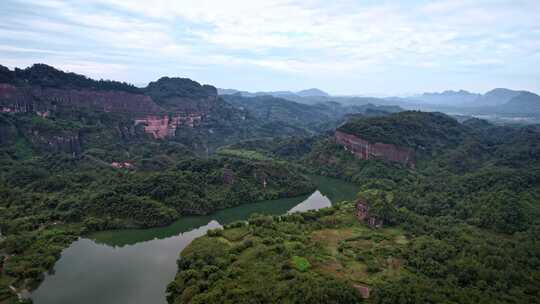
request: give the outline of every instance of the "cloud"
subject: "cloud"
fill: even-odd
[[[87,70],[91,67],[80,62],[120,63],[159,68],[175,65],[189,69],[207,70],[210,65],[222,71],[229,68],[255,68],[297,77],[312,78],[318,73],[354,78],[357,73],[392,73],[392,69],[423,69],[450,73],[463,70],[481,70],[488,67],[502,70],[512,68],[514,61],[520,61],[519,66],[531,66],[538,61],[537,51],[540,47],[540,4],[537,0],[498,1],[486,0],[405,1],[303,0],[231,0],[227,1],[195,0],[170,1],[166,0],[143,1],[99,0],[72,2],[49,0],[5,0],[0,5],[5,14],[0,24],[1,54],[13,61],[26,61],[28,54],[40,54],[57,62],[79,62],[74,67]]]

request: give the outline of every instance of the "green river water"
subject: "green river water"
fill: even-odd
[[[35,304],[111,304],[116,303],[145,304],[150,303],[165,304],[165,288],[173,279],[177,270],[176,263],[180,252],[194,239],[205,234],[208,229],[216,228],[234,221],[247,219],[253,213],[271,214],[275,215],[321,208],[329,206],[334,202],[353,199],[358,189],[355,185],[338,180],[324,177],[313,177],[319,188],[312,194],[299,197],[252,203],[222,210],[206,216],[186,216],[167,227],[148,229],[107,231],[94,234],[76,241],[63,251],[61,257],[50,274],[46,274],[44,282],[30,295]]]

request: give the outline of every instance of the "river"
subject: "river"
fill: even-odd
[[[358,189],[355,185],[338,180],[324,177],[313,177],[319,188],[310,195],[298,197],[253,203],[222,210],[206,216],[187,216],[181,218],[170,226],[159,228],[135,230],[120,230],[99,232],[77,240],[64,250],[61,257],[51,273],[46,274],[43,283],[30,295],[35,304],[96,304],[116,304],[120,303],[141,304],[153,303],[165,304],[165,288],[173,279],[177,270],[176,261],[181,251],[194,239],[205,234],[208,229],[216,228],[234,221],[247,219],[253,213],[271,214],[275,215],[321,208],[329,206],[334,202],[353,199]]]

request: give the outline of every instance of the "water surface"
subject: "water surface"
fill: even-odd
[[[180,252],[194,239],[205,234],[208,229],[216,228],[234,221],[247,219],[253,213],[271,214],[275,215],[320,208],[329,206],[334,202],[353,199],[358,188],[351,184],[339,180],[322,177],[314,177],[314,181],[318,184],[318,190],[309,195],[299,197],[252,203],[219,211],[207,216],[185,216],[169,226],[160,228],[105,231],[78,240],[62,252],[62,256],[55,266],[53,273],[47,274],[43,283],[33,292],[31,297],[36,304],[70,304],[74,303],[87,304],[116,304],[120,303],[141,304],[154,303],[165,304],[165,289],[168,283],[172,281],[177,271],[176,261]]]

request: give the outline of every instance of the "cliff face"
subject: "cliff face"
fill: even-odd
[[[0,84],[0,112],[9,113],[32,113],[46,118],[52,114],[69,113],[75,111],[90,111],[125,114],[134,121],[134,125],[144,125],[145,132],[156,138],[174,137],[179,125],[185,125],[193,128],[197,126],[208,113],[218,98],[211,96],[198,96],[194,98],[176,95],[168,96],[166,105],[161,106],[156,103],[151,96],[123,91],[102,91],[87,89],[64,89],[33,87],[19,87],[9,84]]]
[[[396,162],[413,167],[415,166],[415,151],[409,148],[401,147],[392,144],[378,143],[371,143],[359,137],[340,131],[336,131],[335,137],[336,142],[359,158],[364,160],[375,159],[379,159],[387,161]]]
[[[188,113],[184,114],[175,114],[171,115],[167,114],[161,116],[157,115],[151,115],[135,119],[135,125],[143,124],[144,126],[145,133],[151,134],[154,138],[158,139],[162,139],[168,137],[174,137],[176,133],[177,128],[182,125],[188,126],[192,128],[196,126],[200,123],[204,116],[204,114],[200,113]]]
[[[8,84],[0,84],[0,104],[2,107],[2,112],[41,112],[64,111],[74,109],[83,109],[106,112],[127,113],[142,115],[150,113],[166,112],[160,107],[148,96],[120,91],[99,91],[87,89],[64,89],[33,87],[18,87]]]

